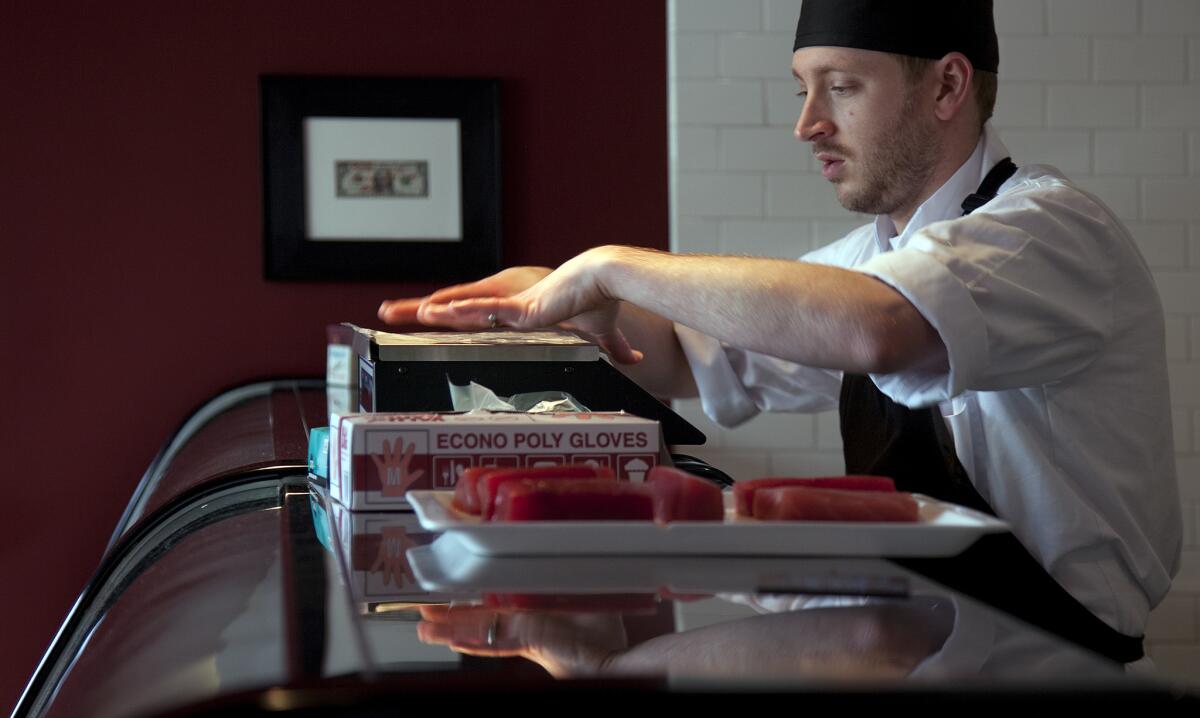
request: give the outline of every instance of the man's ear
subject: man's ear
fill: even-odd
[[[952,52],[936,62],[934,66],[935,77],[937,84],[935,99],[935,115],[939,120],[948,121],[957,116],[963,109],[970,94],[974,71],[971,63],[962,53]]]

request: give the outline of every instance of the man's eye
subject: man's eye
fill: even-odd
[[[803,100],[806,97],[807,93],[806,91],[800,91],[796,92],[796,97],[797,97]]]

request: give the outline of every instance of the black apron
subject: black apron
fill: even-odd
[[[891,476],[900,490],[919,493],[995,515],[994,511],[975,489],[957,456],[950,433],[937,406],[913,411],[884,396],[868,376],[844,375],[839,410],[847,473]],[[1118,662],[1127,663],[1143,657],[1142,638],[1123,635],[1104,623],[1059,585],[1011,533],[985,535],[960,555],[951,558],[898,560],[900,564],[934,580]],[[1008,157],[993,167],[977,191],[963,201],[964,216],[994,197],[999,188],[1017,169]]]

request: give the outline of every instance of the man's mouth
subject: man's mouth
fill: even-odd
[[[823,177],[828,180],[835,180],[842,172],[845,162],[844,158],[834,155],[826,153],[819,153],[816,158],[821,162],[822,173]]]

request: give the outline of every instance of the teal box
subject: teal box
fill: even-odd
[[[315,533],[320,543],[330,552],[334,551],[329,532],[329,518],[326,510],[323,504],[315,492],[310,492],[310,503]]]
[[[324,479],[328,479],[329,449],[329,430],[327,426],[310,429],[308,449],[308,469],[311,474]]]

